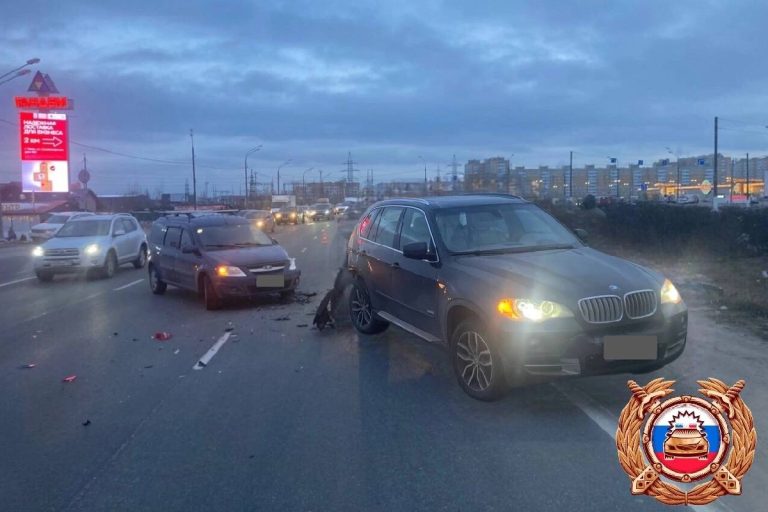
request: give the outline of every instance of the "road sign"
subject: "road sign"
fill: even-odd
[[[712,190],[712,183],[708,180],[705,179],[700,185],[700,189],[703,194],[708,195]]]
[[[40,161],[45,160],[68,161],[68,130],[66,114],[39,113],[31,112],[20,112],[21,151],[21,161]]]
[[[78,174],[78,179],[81,183],[86,184],[89,182],[91,177],[89,171],[86,169],[82,169]]]

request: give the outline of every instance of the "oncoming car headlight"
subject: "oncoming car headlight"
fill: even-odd
[[[216,267],[216,274],[220,277],[245,277],[246,275],[240,268],[233,266],[220,265]]]
[[[86,246],[83,252],[87,255],[95,255],[99,253],[100,252],[100,248],[98,244],[91,244],[87,246]]]
[[[42,247],[38,246],[36,246],[32,251],[32,256],[35,257],[42,257],[44,254],[44,250]]]
[[[669,279],[665,279],[660,292],[662,304],[679,304],[682,300],[681,296],[676,288]]]
[[[573,317],[573,313],[566,307],[555,302],[549,301],[538,301],[527,299],[506,298],[499,301],[497,305],[497,311],[504,316],[514,320],[539,322],[555,318],[560,318]]]
[[[264,221],[260,220],[256,222],[257,228],[258,226],[260,228],[264,226]]]

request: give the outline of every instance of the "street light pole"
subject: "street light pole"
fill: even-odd
[[[306,199],[307,194],[306,191],[306,186],[305,179],[306,173],[314,169],[314,167],[310,167],[303,172],[302,177],[302,202],[307,202]]]
[[[5,77],[14,73],[18,73],[14,77],[29,73],[29,69],[24,73],[18,74],[24,68],[28,66],[36,64],[40,62],[40,58],[33,58],[26,61],[26,63],[2,75],[0,75],[0,79],[5,78]]]
[[[261,144],[246,152],[245,156],[244,165],[245,190],[244,199],[244,209],[248,209],[248,204],[249,192],[250,192],[248,184],[248,170],[247,161],[249,155],[258,151],[261,149],[262,145]]]
[[[424,164],[424,195],[427,196],[428,194],[428,184],[427,169],[426,162],[422,156],[418,156],[418,157]]]
[[[277,167],[277,189],[278,195],[280,192],[280,169],[288,164],[293,160],[289,159],[282,164]]]
[[[190,133],[192,154],[192,163],[193,185],[193,192],[194,210],[197,210],[198,200],[197,202],[196,183],[196,178],[195,159],[194,138],[192,129],[190,129]]]
[[[569,170],[568,191],[568,197],[572,197],[573,173],[573,151],[570,151]],[[564,197],[565,195],[565,184],[564,182]]]
[[[12,76],[11,77],[4,80],[0,81],[0,85],[2,85],[15,79],[16,78],[29,74],[31,71],[28,69],[24,69],[19,71],[18,71]]]

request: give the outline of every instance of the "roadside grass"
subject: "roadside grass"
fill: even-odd
[[[659,271],[672,280],[689,306],[712,309],[717,320],[747,326],[758,335],[768,339],[768,278],[763,275],[764,270],[768,275],[768,256],[740,257],[715,256],[690,244],[677,251],[663,251],[647,246],[624,243],[596,234],[590,235],[589,244],[596,249],[632,261]]]

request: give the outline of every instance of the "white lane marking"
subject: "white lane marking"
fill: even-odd
[[[207,366],[212,358],[215,356],[218,351],[224,344],[229,338],[232,332],[227,332],[222,336],[218,340],[199,360],[193,367],[194,370],[200,370]]]
[[[606,408],[598,402],[586,394],[574,387],[555,382],[550,384],[575,405],[596,424],[602,430],[607,434],[615,441],[615,437],[618,424],[618,417],[616,417]],[[707,505],[689,506],[692,510],[708,512],[733,512],[731,508],[720,502],[714,502]]]
[[[30,277],[28,277],[0,284],[0,288],[23,282],[34,279],[36,279],[35,275]]]
[[[306,246],[305,248],[302,248],[301,253],[305,253],[307,250]]]
[[[135,285],[140,283],[144,281],[144,279],[139,279],[132,282],[117,288],[113,289],[113,291],[119,291]]]

